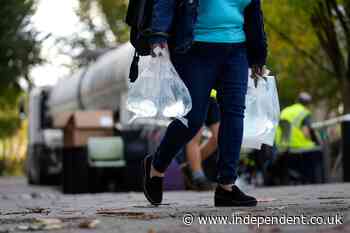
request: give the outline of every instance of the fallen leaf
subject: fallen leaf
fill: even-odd
[[[157,219],[161,217],[157,214],[140,212],[121,211],[115,210],[111,210],[99,210],[98,209],[97,214],[104,215],[106,215],[123,216],[134,219],[146,220]]]
[[[74,209],[70,210],[71,209],[67,210],[62,210],[61,213],[65,215],[74,214],[81,213],[81,211],[79,210],[72,210]]]
[[[29,226],[25,225],[24,225],[17,226],[17,229],[23,231],[27,231],[31,228]]]
[[[44,229],[44,225],[34,224],[33,224],[29,226],[29,231],[36,231],[43,230]]]
[[[33,208],[26,208],[29,212],[30,213],[42,214],[42,213],[46,214],[50,213],[50,209],[46,208],[37,207]]]
[[[51,230],[62,229],[64,226],[62,220],[53,218],[37,218],[34,220],[34,224],[30,225],[30,230]]]
[[[92,220],[86,220],[80,223],[79,226],[81,228],[89,229],[93,229],[97,227],[98,224],[100,224],[100,221],[96,219]]]
[[[35,222],[39,224],[49,225],[62,224],[62,220],[58,219],[50,218],[38,218],[34,220],[36,221]]]
[[[258,198],[257,201],[260,202],[272,202],[278,200],[274,198]]]
[[[98,214],[112,214],[117,212],[118,213],[122,211],[126,210],[126,208],[103,208],[99,209],[95,212]]]
[[[267,207],[268,209],[275,210],[282,210],[286,208],[286,206],[281,206],[279,207]]]
[[[41,229],[46,230],[54,230],[61,229],[65,226],[62,224],[54,224],[50,225],[46,225]]]
[[[51,211],[50,210],[40,209],[29,209],[26,211],[18,211],[10,212],[2,213],[2,215],[19,215],[36,214],[40,214],[42,213],[47,214]]]
[[[332,196],[328,196],[326,197],[319,197],[316,199],[325,200],[340,199],[350,199],[350,197],[346,197]]]

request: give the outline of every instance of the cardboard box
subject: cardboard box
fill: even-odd
[[[113,118],[113,111],[78,111],[76,112],[67,112],[58,114],[54,116],[54,127],[63,129],[64,133],[64,147],[72,147],[83,146],[87,145],[88,139],[91,137],[104,137],[113,136],[114,123]]]

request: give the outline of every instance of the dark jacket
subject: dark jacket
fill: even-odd
[[[199,0],[154,0],[152,23],[152,31],[153,33],[150,39],[151,43],[168,42],[170,48],[172,52],[181,53],[185,53],[191,48],[193,41],[193,33],[198,11]],[[246,40],[248,54],[248,58],[250,66],[255,65],[265,66],[267,54],[267,41],[265,32],[260,0],[251,0],[251,3],[246,8],[244,14],[245,19],[244,30],[246,34],[247,42]]]

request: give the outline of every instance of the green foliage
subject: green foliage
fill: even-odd
[[[289,0],[279,0],[278,3],[274,0],[272,1],[264,1],[265,23],[269,41],[269,64],[273,70],[277,73],[278,77],[281,96],[281,101],[283,105],[288,105],[295,101],[298,92],[305,90],[312,92],[310,89],[316,80],[311,77],[317,77],[323,74],[317,70],[312,70],[312,65],[305,56],[299,53],[293,45],[294,44],[300,48],[310,53],[311,51],[319,53],[319,46],[316,38],[305,14],[301,11],[295,12],[292,7],[288,4]],[[275,7],[277,3],[280,7]]]
[[[21,126],[14,135],[5,139],[0,140],[0,176],[4,175],[6,176],[10,175],[11,176],[23,175],[24,173],[25,158],[27,149],[28,139],[27,134],[28,136],[28,122],[29,121],[25,120],[21,122]]]
[[[0,85],[0,138],[12,135],[15,133],[19,126],[19,120],[17,112],[18,99],[22,92],[22,91],[18,84],[18,81],[20,77],[26,78],[29,82],[28,74],[31,67],[40,62],[39,53],[40,50],[38,42],[36,40],[36,34],[30,27],[30,16],[33,14],[34,0],[1,0],[0,15]]]
[[[104,14],[109,25],[118,42],[126,42],[129,38],[127,25],[124,23],[125,15],[127,10],[127,6],[128,2],[124,0],[97,0],[100,6],[103,13]]]
[[[74,58],[71,66],[72,70],[82,66],[84,66],[97,59],[102,54],[121,43],[127,42],[129,39],[129,33],[128,28],[124,21],[127,8],[128,2],[124,0],[79,0],[79,7],[76,12],[89,35],[88,37],[76,34],[72,37],[66,38],[59,38],[58,41],[63,43],[65,48],[71,48],[66,51],[61,52]]]
[[[13,160],[7,161],[0,159],[0,176],[21,176],[25,175],[25,161],[24,159],[18,160]]]
[[[20,126],[20,121],[17,106],[19,102],[20,94],[19,96],[20,90],[17,86],[12,85],[8,85],[8,87],[1,92],[0,101],[0,140],[13,135],[15,134],[17,130]]]
[[[283,104],[290,104],[295,98],[298,92],[303,91],[308,91],[312,93],[316,101],[326,101],[330,108],[336,109],[342,103],[346,102],[346,98],[344,98],[344,92],[340,92],[343,81],[346,77],[347,67],[343,65],[340,68],[339,63],[343,64],[347,53],[349,53],[349,47],[345,47],[345,31],[341,23],[343,17],[348,19],[345,22],[346,27],[350,28],[350,9],[346,12],[343,4],[350,5],[350,1],[332,0],[265,0],[263,3],[267,33],[268,32],[270,57],[269,58],[269,64],[278,75],[279,79],[281,98]],[[342,14],[335,13],[342,8]]]
[[[92,43],[98,48],[108,47],[109,42],[108,33],[111,32],[114,37],[113,43],[121,43],[125,42],[129,39],[128,34],[128,28],[124,22],[125,15],[127,7],[127,1],[123,0],[79,0],[80,6],[78,14],[83,22],[87,24],[94,37]],[[94,23],[94,17],[96,17],[96,12],[99,18],[105,23],[105,27],[99,29]]]
[[[12,83],[16,81],[19,77],[23,76],[23,77],[27,76],[30,67],[40,62],[39,55],[39,49],[37,41],[35,39],[35,32],[34,32],[28,28],[30,16],[33,12],[33,0],[12,0],[10,1],[2,0],[0,11],[0,61],[1,87],[5,88]]]

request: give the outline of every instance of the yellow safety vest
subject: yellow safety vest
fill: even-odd
[[[210,97],[216,99],[217,97],[217,91],[214,89],[212,89],[210,95]]]
[[[276,142],[277,148],[285,148],[287,147],[291,149],[311,149],[316,146],[314,142],[304,135],[302,128],[302,123],[305,118],[311,114],[311,113],[306,107],[299,103],[286,107],[281,113],[280,119],[288,121],[290,123],[291,129],[290,137],[287,144],[282,141],[282,130],[280,126],[277,128],[276,135]]]

